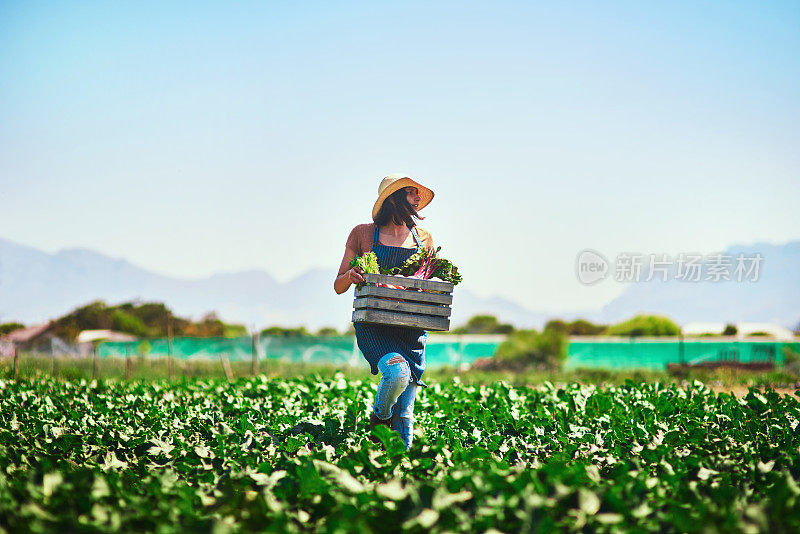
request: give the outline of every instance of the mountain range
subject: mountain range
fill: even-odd
[[[800,322],[800,241],[793,241],[780,245],[757,243],[748,246],[736,245],[728,248],[720,254],[730,257],[734,267],[738,254],[751,259],[756,252],[762,256],[756,278],[755,273],[743,277],[743,281],[732,280],[688,282],[674,280],[675,268],[669,269],[668,281],[664,282],[655,277],[649,282],[632,283],[615,299],[605,306],[596,318],[606,323],[639,313],[658,313],[672,318],[681,324],[692,321],[737,323],[742,322],[761,322],[778,324],[794,330]],[[746,262],[748,269],[752,265]]]
[[[258,327],[270,325],[346,328],[352,309],[352,293],[335,295],[330,269],[312,269],[282,284],[263,269],[213,275],[207,278],[191,280],[160,275],[138,267],[123,259],[116,259],[87,249],[68,249],[52,254],[0,238],[0,323],[14,321],[31,324],[58,317],[90,301],[103,300],[112,305],[133,300],[165,302],[177,315],[195,318],[214,310],[224,321]],[[601,310],[579,310],[558,316],[567,319],[583,317],[596,322],[612,323],[642,312],[665,314],[680,323],[691,321],[762,321],[795,327],[800,319],[800,240],[782,245],[757,244],[751,247],[733,247],[725,253],[758,250],[764,257],[761,276],[756,283],[687,283],[670,280],[633,283]],[[455,292],[451,325],[459,325],[475,314],[489,313],[518,327],[538,327],[556,315],[543,310],[531,310],[519,303],[500,297],[482,298],[462,285]]]

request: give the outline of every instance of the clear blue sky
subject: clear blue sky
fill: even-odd
[[[260,267],[285,280],[313,267],[329,268],[333,279],[350,228],[368,219],[380,177],[393,172],[409,172],[437,192],[423,224],[464,272],[465,284],[482,295],[507,295],[534,309],[559,310],[599,307],[620,290],[612,283],[585,288],[574,277],[575,254],[589,246],[611,257],[620,251],[713,253],[735,243],[780,242],[800,238],[800,2],[691,2],[653,3],[403,2],[12,2],[0,2],[0,236],[51,252],[70,247],[90,248],[165,274],[188,277]],[[530,280],[520,287],[511,281],[518,271]]]

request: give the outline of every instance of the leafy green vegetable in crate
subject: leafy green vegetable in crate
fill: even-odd
[[[435,277],[445,281],[457,284],[461,282],[462,278],[458,271],[457,267],[450,261],[444,258],[439,257],[437,253],[441,250],[441,246],[433,250],[425,248],[411,256],[402,266],[389,270],[389,274],[396,275],[407,276],[420,279],[429,279]]]
[[[369,273],[380,274],[380,268],[375,253],[370,251],[351,260],[349,266],[361,269],[365,273]]]
[[[387,270],[381,269],[377,260],[377,257],[374,252],[370,251],[362,255],[356,257],[350,261],[350,266],[361,269],[363,273],[383,274],[387,274]],[[356,287],[361,287],[365,285],[364,282],[356,284]]]

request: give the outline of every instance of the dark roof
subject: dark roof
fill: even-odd
[[[52,323],[45,323],[38,325],[32,326],[15,330],[6,335],[1,338],[4,341],[9,341],[15,343],[23,343],[28,342],[48,331],[52,325]]]

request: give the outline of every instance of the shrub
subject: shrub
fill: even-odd
[[[512,324],[500,323],[496,317],[492,315],[475,315],[469,319],[464,326],[453,329],[451,333],[458,334],[509,334],[515,330]]]
[[[334,337],[340,335],[336,329],[332,327],[322,327],[316,332],[316,336],[321,337]]]
[[[19,329],[24,328],[23,324],[15,322],[11,322],[9,323],[0,324],[0,336],[2,336],[12,332]]]
[[[307,337],[311,335],[309,331],[303,326],[292,328],[288,328],[277,326],[272,326],[261,331],[261,336],[290,337]]]
[[[784,365],[789,368],[797,370],[800,366],[800,353],[792,349],[795,348],[800,350],[800,346],[793,347],[789,345],[786,345],[781,349],[784,354]]]
[[[508,339],[499,345],[494,356],[498,363],[516,364],[521,367],[534,367],[540,369],[559,369],[566,359],[568,342],[566,336],[556,329],[550,328],[540,333],[535,330],[518,330],[509,335]]]
[[[606,335],[635,337],[644,336],[675,336],[680,335],[681,330],[673,321],[665,317],[653,315],[639,315],[628,320],[609,327],[606,331]]]
[[[249,334],[246,326],[237,324],[232,324],[224,323],[224,337],[228,338],[232,338],[248,336]]]
[[[584,336],[597,335],[604,333],[608,326],[594,324],[583,319],[578,319],[572,322],[567,322],[560,319],[552,319],[546,324],[545,329],[554,329],[568,335]]]
[[[128,333],[140,337],[145,337],[149,335],[149,330],[141,319],[133,315],[119,309],[112,309],[110,311],[112,323],[111,328],[116,331]]]

